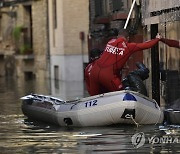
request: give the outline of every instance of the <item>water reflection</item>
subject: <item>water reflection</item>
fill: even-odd
[[[22,114],[20,97],[30,93],[37,93],[57,96],[63,99],[71,99],[77,97],[83,97],[87,95],[86,91],[83,83],[79,83],[71,82],[67,83],[63,82],[28,80],[30,81],[12,80],[0,79],[0,142],[0,153],[70,153],[108,153],[148,153],[146,152],[155,153],[175,153],[179,152],[179,144],[177,143],[152,144],[148,143],[148,137],[156,136],[161,137],[167,135],[180,137],[180,126],[165,126],[161,125],[157,126],[151,125],[137,127],[133,125],[120,125],[105,127],[70,128],[64,127],[59,127],[42,123],[29,120]],[[139,148],[134,147],[131,141],[133,135],[140,132],[144,132],[146,140],[145,144]]]
[[[51,95],[58,97],[60,97],[60,98],[65,100],[70,99],[76,99],[77,97],[81,98],[85,96],[88,96],[88,94],[86,90],[85,89],[84,83],[81,81],[65,81],[67,82],[56,80],[50,80],[51,84]]]

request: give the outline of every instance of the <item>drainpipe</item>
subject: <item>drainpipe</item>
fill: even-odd
[[[152,74],[152,98],[156,100],[159,106],[160,106],[160,80],[159,82],[160,77],[159,64],[159,50],[158,45],[156,45],[152,48],[151,49],[151,62],[152,66],[151,70]],[[156,36],[158,32],[158,24],[152,24],[151,27],[151,39],[154,39]]]
[[[83,81],[84,79],[84,63],[85,65],[84,56],[84,44],[85,34],[82,30],[79,34],[79,38],[81,41],[81,50],[82,58],[82,62],[83,76]]]

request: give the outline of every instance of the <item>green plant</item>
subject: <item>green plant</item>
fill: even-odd
[[[21,34],[23,26],[16,26],[13,30],[13,36],[16,41],[19,41]]]

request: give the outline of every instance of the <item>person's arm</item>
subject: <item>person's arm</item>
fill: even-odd
[[[171,47],[173,47],[180,48],[180,41],[168,39],[162,38],[161,37],[160,41],[166,44]]]
[[[133,52],[140,51],[146,49],[151,48],[155,45],[157,44],[160,39],[158,38],[154,39],[152,39],[152,40],[141,43],[128,43],[128,45],[129,49]]]

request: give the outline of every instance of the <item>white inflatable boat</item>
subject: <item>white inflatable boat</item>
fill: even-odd
[[[116,124],[153,124],[162,123],[163,119],[163,113],[158,105],[155,100],[153,100],[139,93],[127,90],[112,92],[98,95],[80,99],[68,101],[61,100],[61,99],[49,96],[33,94],[25,96],[21,98],[23,100],[22,105],[22,110],[25,115],[30,118],[56,124],[62,126],[102,126]]]

